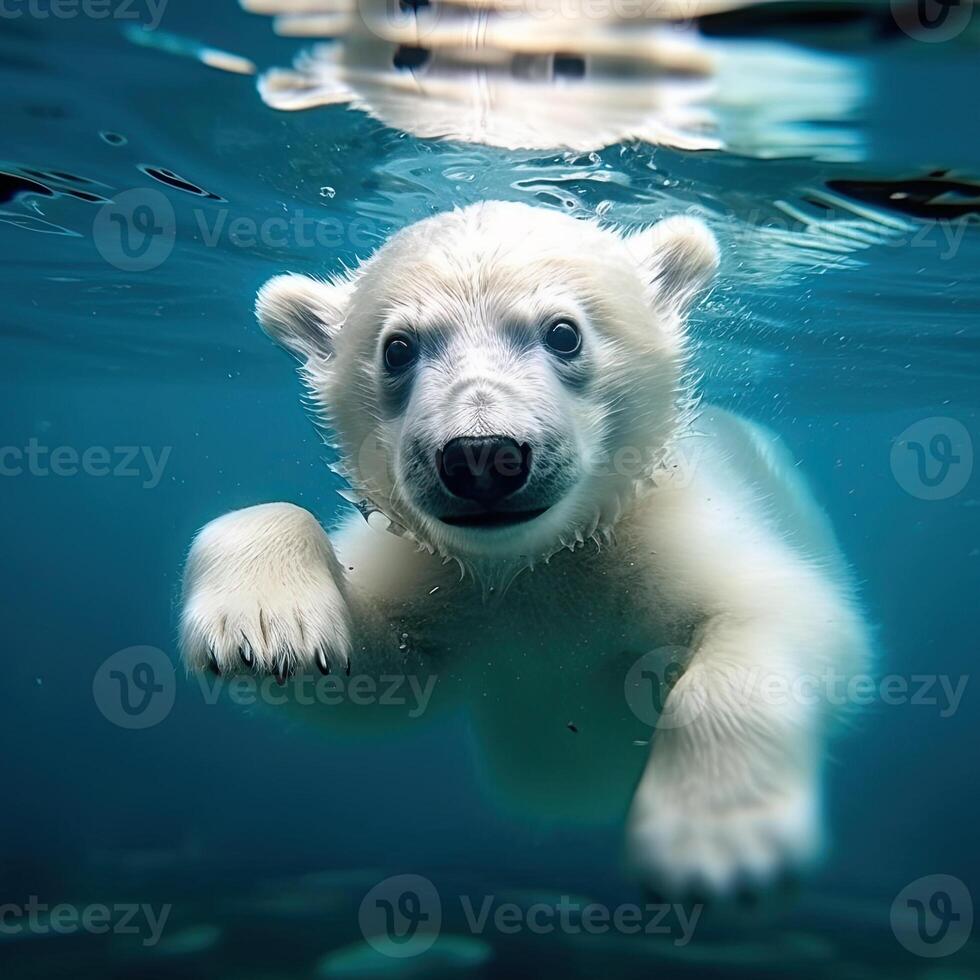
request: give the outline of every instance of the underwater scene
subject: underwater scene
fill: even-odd
[[[0,63],[6,102],[0,189],[2,423],[0,477],[7,672],[0,704],[7,776],[0,814],[0,977],[142,979],[787,977],[844,980],[980,980],[973,902],[980,884],[980,690],[972,677],[980,626],[980,126],[980,9],[960,0],[0,0]]]

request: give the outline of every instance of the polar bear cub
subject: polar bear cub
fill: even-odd
[[[820,770],[832,709],[812,679],[861,670],[867,651],[866,630],[832,532],[774,436],[724,411],[698,405],[685,368],[685,316],[692,301],[714,276],[720,253],[710,231],[694,217],[671,217],[629,236],[549,209],[489,201],[409,226],[346,276],[320,280],[292,274],[274,278],[258,294],[257,313],[264,330],[296,357],[319,418],[330,425],[358,509],[328,537],[310,512],[283,502],[226,514],[205,527],[194,542],[186,567],[182,633],[184,657],[194,669],[268,671],[283,680],[293,672],[379,669],[404,662],[403,629],[426,661],[480,689],[489,677],[518,685],[533,715],[551,720],[549,677],[582,678],[574,698],[582,705],[614,675],[619,695],[589,717],[614,723],[624,712],[623,676],[644,651],[682,650],[682,675],[672,680],[652,747],[638,767],[627,824],[628,853],[635,870],[659,890],[727,892],[767,881],[812,859],[820,844]],[[502,704],[497,711],[500,734],[524,722]],[[592,792],[586,768],[574,775],[583,798]],[[513,770],[535,766],[510,754]]]

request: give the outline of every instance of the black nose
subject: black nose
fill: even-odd
[[[437,456],[437,467],[444,485],[454,496],[477,502],[485,506],[492,506],[517,491],[526,483],[531,468],[531,447],[504,436],[462,437],[451,440]]]

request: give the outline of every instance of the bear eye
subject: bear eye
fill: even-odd
[[[388,369],[392,371],[399,371],[405,369],[413,363],[417,355],[417,347],[413,338],[406,334],[395,334],[387,340],[384,349],[384,360]]]
[[[576,324],[569,320],[562,319],[554,322],[548,329],[545,336],[545,343],[552,351],[566,358],[574,356],[580,351],[582,343],[581,334]]]

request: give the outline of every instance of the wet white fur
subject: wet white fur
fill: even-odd
[[[284,654],[300,669],[311,668],[318,647],[340,666],[352,655],[362,670],[397,662],[401,627],[441,665],[493,664],[494,677],[534,678],[534,665],[596,672],[623,655],[677,644],[689,650],[686,673],[669,695],[672,714],[690,721],[658,732],[635,791],[626,829],[632,867],[657,888],[730,891],[742,883],[759,883],[811,859],[820,845],[820,769],[831,712],[825,703],[763,696],[760,683],[860,669],[867,654],[866,630],[832,533],[776,437],[747,421],[696,403],[684,380],[684,319],[688,303],[713,275],[719,257],[711,234],[694,218],[672,218],[630,237],[548,210],[491,202],[438,216],[404,230],[349,276],[329,283],[286,275],[272,280],[260,293],[257,312],[265,329],[299,358],[319,415],[330,423],[350,485],[391,520],[398,535],[369,525],[356,512],[327,536],[309,513],[290,504],[270,504],[225,515],[204,528],[192,547],[186,575],[182,649],[190,666],[206,667],[209,647],[223,669],[236,669],[241,636],[247,633],[261,667],[272,669]],[[575,480],[563,499],[532,523],[490,532],[445,526],[419,506],[401,451],[411,437],[437,446],[455,435],[501,432],[565,447]],[[390,418],[380,402],[381,343],[389,330],[442,328],[443,356],[419,373],[404,409]],[[556,313],[574,316],[581,325],[593,375],[581,389],[562,382],[544,350],[517,355],[500,337],[517,322],[534,326]],[[635,448],[643,464],[625,474],[609,462],[621,447]],[[536,696],[544,708],[550,695],[546,683]],[[499,725],[517,724],[504,708]]]

